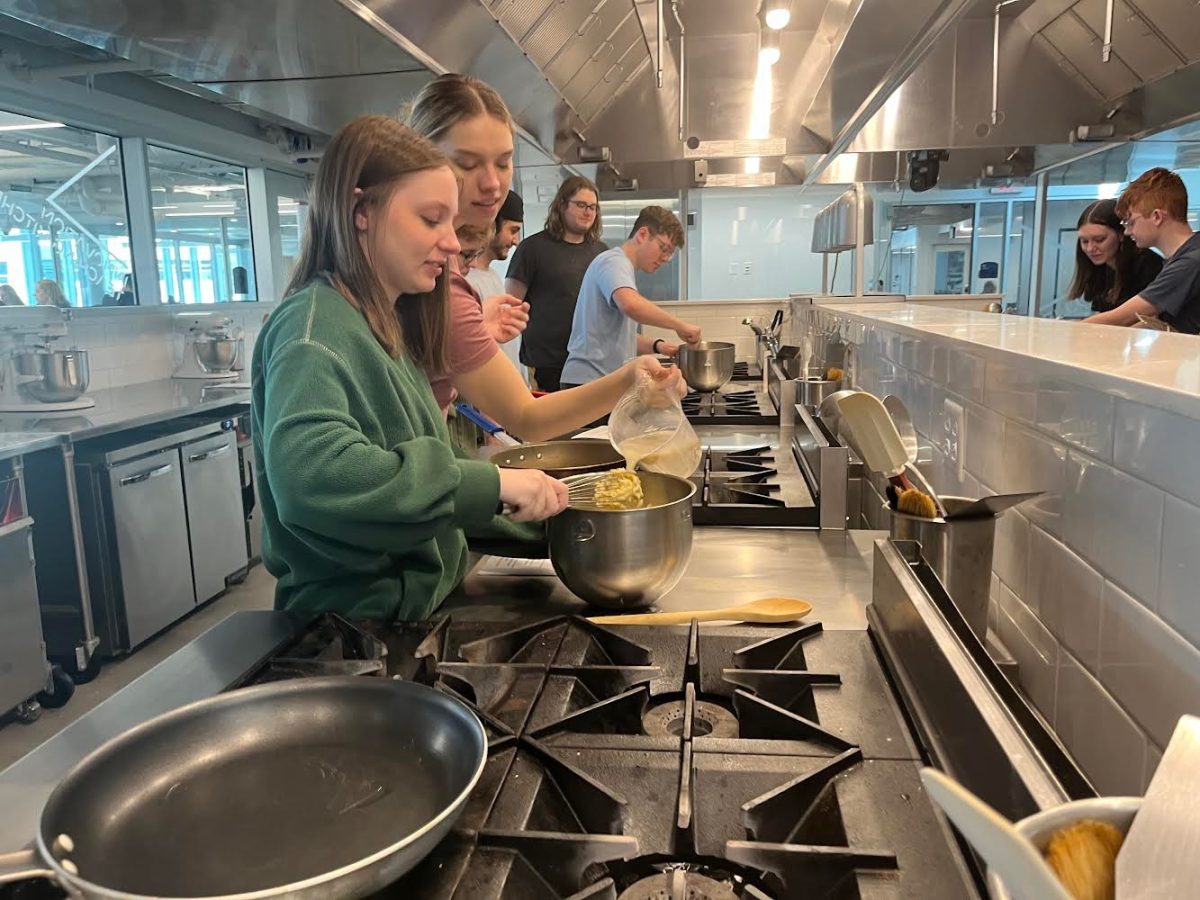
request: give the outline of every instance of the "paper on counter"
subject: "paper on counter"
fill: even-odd
[[[480,559],[474,574],[486,576],[554,576],[555,572],[550,561],[546,559],[509,558],[492,555],[486,555]]]

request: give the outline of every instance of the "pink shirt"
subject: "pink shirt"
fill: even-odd
[[[483,318],[481,300],[464,276],[458,272],[455,258],[451,264],[449,293],[450,300],[449,370],[446,374],[429,378],[437,404],[446,412],[458,394],[452,384],[453,378],[476,370],[491,360],[501,349],[487,330]]]

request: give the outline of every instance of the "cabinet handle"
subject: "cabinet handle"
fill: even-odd
[[[188,462],[198,462],[213,458],[221,457],[227,455],[231,449],[231,445],[226,444],[218,448],[208,451],[188,456]]]
[[[144,482],[152,478],[158,477],[167,474],[173,470],[173,464],[166,464],[155,468],[135,475],[122,478],[118,482],[120,486],[125,486]]]

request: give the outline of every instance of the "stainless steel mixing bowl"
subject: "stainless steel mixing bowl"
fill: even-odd
[[[87,351],[74,349],[70,350],[37,351],[18,355],[17,369],[21,374],[36,376],[36,380],[24,381],[19,384],[19,392],[34,400],[47,403],[69,402],[78,399],[87,389],[90,378],[89,356]]]
[[[681,578],[689,562],[692,545],[692,499],[697,487],[689,480],[659,473],[639,472],[647,506],[634,510],[612,511],[571,507],[548,521],[549,555],[556,573],[571,592],[594,605],[612,609],[632,609],[648,606],[670,591]]]
[[[575,439],[526,444],[501,450],[490,457],[492,463],[503,468],[530,468],[540,470],[555,478],[562,478],[572,475],[604,471],[625,466],[625,460],[609,441],[590,439]]]
[[[236,360],[238,347],[238,340],[222,338],[197,340],[193,343],[197,360],[203,370],[212,373],[222,373],[230,371]]]
[[[686,382],[691,389],[700,392],[715,392],[732,378],[735,360],[735,344],[726,342],[706,341],[693,344],[680,344],[677,356],[677,363]]]

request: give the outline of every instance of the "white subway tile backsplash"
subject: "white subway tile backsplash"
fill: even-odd
[[[1030,525],[1028,587],[1023,599],[1065,646],[1092,671],[1097,671],[1099,663],[1101,604],[1104,582],[1101,575],[1072,550],[1036,525]]]
[[[1051,433],[1070,446],[1086,451],[1104,461],[1111,461],[1116,403],[1114,397],[1087,388],[1052,379],[1040,381],[1036,393],[1036,424],[1042,429]]]
[[[1101,627],[1100,678],[1109,690],[1136,719],[1159,746],[1165,746],[1169,740],[1179,716],[1186,713],[1200,713],[1200,652],[1146,607],[1114,584],[1107,582],[1104,589]]]
[[[984,398],[984,389],[986,378],[986,365],[983,359],[968,352],[954,347],[950,347],[948,357],[948,371],[946,385],[955,394],[980,404]]]
[[[1018,663],[1018,678],[1023,691],[1048,721],[1053,721],[1059,658],[1059,646],[1053,635],[1007,586],[1000,582],[998,590],[997,632],[1002,642]]]
[[[1157,613],[1193,644],[1200,645],[1200,508],[1168,495],[1165,501]]]
[[[1154,609],[1157,601],[1164,501],[1162,491],[1072,450],[1067,466],[1064,535],[1070,543],[1110,577],[1135,594],[1146,605]]]
[[[1028,423],[1033,423],[1036,419],[1037,375],[1030,370],[1008,365],[994,360],[989,360],[986,364],[986,371],[984,393],[984,404],[1001,415]]]
[[[1008,510],[997,518],[993,560],[993,568],[997,576],[1019,597],[1025,598],[1029,563],[1030,522],[1016,510]]]
[[[966,469],[979,480],[991,484],[1001,484],[1004,461],[1004,419],[991,411],[975,404],[968,404],[965,410],[965,434],[960,436],[960,453],[964,453]]]
[[[1060,656],[1054,722],[1055,731],[1102,795],[1140,795],[1144,776],[1147,741],[1145,736],[1103,686],[1066,653]]]
[[[1005,422],[1003,450],[1001,457],[1001,477],[986,480],[1005,492],[1043,491],[1043,495],[1026,502],[1020,509],[1030,519],[1053,533],[1060,534],[1062,526],[1063,490],[1067,452],[1065,447],[1039,433],[1009,420]]]
[[[1188,418],[1134,402],[1119,400],[1116,405],[1113,454],[1114,465],[1194,504],[1200,505],[1200,473],[1193,461],[1193,449],[1200,446],[1200,421]]]

